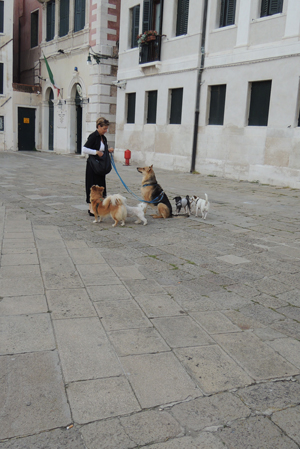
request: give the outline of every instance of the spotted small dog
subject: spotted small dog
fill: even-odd
[[[176,207],[176,211],[175,213],[177,216],[180,212],[181,208],[183,208],[188,215],[189,217],[191,212],[191,207],[189,195],[185,195],[187,196],[183,198],[179,196],[174,197],[173,200],[175,200]]]

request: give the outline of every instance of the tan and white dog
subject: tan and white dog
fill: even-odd
[[[120,222],[121,226],[124,226],[126,217],[127,217],[126,200],[124,197],[118,194],[107,196],[104,200],[103,195],[104,187],[100,187],[96,185],[91,187],[90,198],[93,211],[95,218],[94,223],[101,222],[102,218],[110,214],[114,221],[113,228]]]

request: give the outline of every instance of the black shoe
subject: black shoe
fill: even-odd
[[[88,212],[89,216],[95,217],[94,216],[94,215],[89,209]]]

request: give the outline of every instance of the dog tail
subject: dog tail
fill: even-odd
[[[105,206],[111,203],[113,206],[120,205],[126,205],[126,198],[119,194],[113,194],[115,195],[111,195],[105,198],[104,202],[103,200],[103,205]]]
[[[208,203],[208,196],[205,192],[205,205],[209,204]]]

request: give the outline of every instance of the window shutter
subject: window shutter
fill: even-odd
[[[4,90],[3,81],[3,63],[0,63],[0,94],[3,94]]]
[[[142,33],[151,29],[152,17],[152,0],[144,0],[143,7],[143,24]]]
[[[270,79],[266,81],[254,82],[251,85],[251,93],[248,126],[268,126],[269,103],[270,105],[271,86],[272,82]]]
[[[85,0],[75,0],[75,9],[74,26],[74,30],[75,32],[80,30],[84,28],[85,24]]]
[[[132,24],[131,43],[131,48],[134,48],[138,46],[137,41],[137,36],[139,33],[139,27],[140,9],[140,5],[136,5],[133,9],[132,7]]]
[[[220,11],[220,25],[218,26],[222,27],[224,26],[225,18],[225,0],[221,0]]]
[[[155,124],[156,122],[157,102],[157,91],[149,91],[148,94],[148,104],[147,119],[147,123],[150,124]]]
[[[4,29],[4,1],[0,1],[0,33],[3,33]]]
[[[177,36],[182,35],[187,33],[188,25],[189,2],[189,1],[190,0],[178,0],[177,18],[176,35]]]
[[[269,15],[277,14],[282,12],[282,0],[270,0],[269,13]]]
[[[268,15],[268,0],[262,0],[261,7],[261,17],[264,17]]]
[[[49,41],[53,39],[54,38],[55,28],[55,3],[56,2],[52,1],[48,3],[47,4],[47,27],[46,40]]]
[[[135,123],[135,111],[136,97],[136,93],[130,93],[128,94],[127,95],[127,123]]]
[[[38,44],[38,27],[39,15],[39,11],[34,11],[36,12],[31,13],[31,48],[33,48],[37,46]]]
[[[60,0],[60,30],[59,34],[60,36],[64,36],[68,34],[69,30],[69,0]]]
[[[236,0],[228,0],[227,7],[227,16],[226,25],[234,25],[235,21],[235,12]]]
[[[175,89],[171,89],[171,101],[170,120],[170,124],[181,124],[182,107],[183,93],[183,88],[179,88]]]
[[[210,87],[210,107],[208,125],[223,125],[224,119],[225,104],[226,90],[226,85],[216,85]]]

